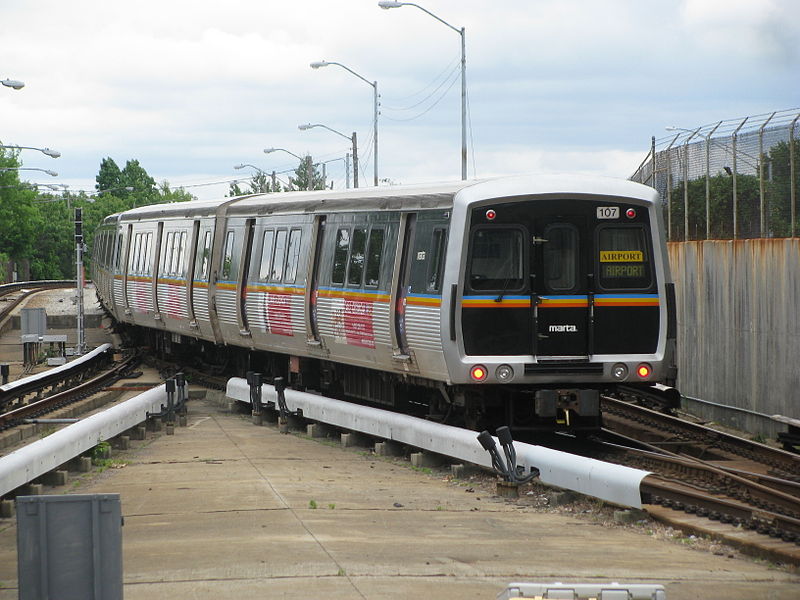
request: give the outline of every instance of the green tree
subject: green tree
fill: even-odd
[[[711,239],[729,239],[733,237],[733,177],[723,171],[709,178],[709,207]],[[737,187],[737,236],[741,238],[759,237],[759,193],[758,178],[754,176],[738,174],[736,179]],[[706,177],[702,176],[688,182],[688,221],[689,229],[687,239],[693,240],[706,239]],[[673,240],[684,240],[684,183],[679,181],[671,191]],[[665,223],[667,220],[667,210],[665,205]]]
[[[164,180],[158,185],[158,191],[161,198],[159,202],[169,203],[193,201],[197,198],[190,193],[186,192],[184,188],[180,187],[174,190],[170,188],[168,181]]]
[[[767,222],[770,236],[783,237],[790,236],[792,232],[791,221],[791,202],[792,186],[794,186],[795,202],[800,202],[800,140],[795,140],[792,147],[787,140],[780,142],[769,149],[768,154],[764,156],[765,195]],[[791,150],[793,150],[796,171],[794,183],[791,178]],[[800,230],[800,219],[795,214],[795,236]],[[796,213],[799,207],[795,206]]]
[[[116,190],[122,187],[122,175],[121,171],[116,163],[112,158],[108,157],[101,161],[100,169],[96,178],[96,182],[95,189],[99,191],[106,190]]]
[[[40,223],[33,203],[36,193],[30,186],[19,181],[19,170],[0,171],[0,225],[0,249],[12,258],[17,260],[30,258],[34,247],[34,240],[36,231]],[[19,167],[18,152],[11,150],[0,149],[0,168],[8,168],[15,169]]]
[[[240,184],[238,180],[230,184],[229,188],[228,197],[235,197],[250,194],[279,192],[284,191],[280,182],[276,179],[274,188],[272,184],[272,177],[264,171],[258,171],[251,176],[251,180],[247,182],[247,188],[243,188]]]
[[[154,204],[161,201],[155,181],[140,164],[138,160],[132,159],[127,161],[125,166],[121,172],[120,183],[125,188],[133,188],[130,190],[124,189],[119,195],[124,198],[132,198],[135,206]]]
[[[316,165],[313,164],[313,160],[311,156],[307,154],[301,161],[298,167],[295,171],[295,176],[290,178],[290,185],[298,190],[305,190],[309,189],[308,185],[309,175],[309,164],[311,167],[311,179],[312,185],[311,189],[317,190],[321,190],[325,188],[325,183],[323,178]]]

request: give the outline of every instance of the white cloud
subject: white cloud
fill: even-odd
[[[291,157],[262,154],[264,146],[280,146],[326,159],[345,154],[347,143],[322,130],[298,132],[298,123],[321,122],[347,133],[357,130],[365,158],[371,132],[372,88],[338,67],[311,70],[308,63],[321,59],[342,62],[371,80],[378,79],[384,108],[380,124],[380,176],[406,182],[454,179],[460,176],[460,101],[458,80],[439,104],[415,120],[400,122],[389,119],[414,117],[428,105],[404,112],[389,108],[414,104],[416,95],[459,58],[459,36],[412,6],[383,12],[370,0],[333,3],[325,0],[232,2],[142,0],[134,5],[96,0],[26,2],[6,0],[0,25],[0,76],[26,80],[27,87],[17,92],[0,87],[0,139],[8,142],[59,148],[64,156],[56,161],[64,178],[92,183],[102,158],[111,156],[120,163],[135,157],[154,177],[187,184],[242,176],[232,165],[248,161],[268,170],[291,166]],[[457,27],[466,27],[471,130],[478,176],[538,169],[628,175],[648,149],[650,135],[660,135],[665,125],[689,126],[797,105],[798,4],[793,0],[670,0],[665,2],[556,0],[495,4],[477,0],[425,0],[419,3]],[[25,154],[26,165],[53,167],[45,157]],[[469,149],[469,174],[473,173],[473,150]]]

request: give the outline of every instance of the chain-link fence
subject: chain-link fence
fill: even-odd
[[[800,216],[797,209],[800,186],[800,108],[720,122],[691,129],[669,128],[672,134],[659,140],[653,138],[650,152],[630,179],[653,187],[660,193],[664,207],[664,218],[670,241],[713,239],[792,237],[800,235]]]

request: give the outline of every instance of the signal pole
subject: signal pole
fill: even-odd
[[[85,248],[82,229],[82,208],[75,208],[75,233],[76,255],[76,284],[77,288],[76,292],[77,312],[77,341],[75,349],[75,354],[79,356],[86,351],[84,317],[84,305],[83,290],[84,286],[83,255]]]

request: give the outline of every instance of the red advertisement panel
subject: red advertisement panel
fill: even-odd
[[[269,332],[274,334],[288,336],[293,336],[291,312],[291,295],[281,294],[267,293],[266,312],[266,321]]]
[[[346,300],[344,308],[344,323],[346,338],[348,344],[370,348],[375,348],[372,313],[372,302],[368,302],[357,300]]]

